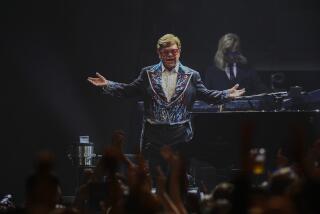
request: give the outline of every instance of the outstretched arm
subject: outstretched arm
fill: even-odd
[[[101,87],[106,94],[117,97],[132,97],[140,95],[143,87],[143,81],[144,83],[143,76],[143,69],[142,71],[138,77],[132,82],[128,84],[116,82],[109,80],[108,80],[103,76],[97,72],[95,77],[88,77],[87,79],[90,83],[94,85],[94,86]]]
[[[198,72],[195,72],[194,75],[193,80],[195,83],[196,88],[198,97],[203,100],[209,103],[213,103],[215,104],[222,103],[226,101],[231,100],[244,94],[246,89],[242,89],[238,90],[239,85],[237,84],[233,87],[229,89],[221,91],[217,90],[210,90],[205,87]]]

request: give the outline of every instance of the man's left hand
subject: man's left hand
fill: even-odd
[[[245,92],[245,88],[241,89],[238,90],[239,84],[236,84],[235,86],[229,89],[228,90],[228,95],[229,93],[228,98],[229,98],[233,99],[238,97],[244,94]]]

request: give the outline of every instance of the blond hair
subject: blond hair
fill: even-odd
[[[218,44],[218,49],[215,55],[214,60],[216,67],[221,68],[219,69],[224,70],[227,64],[225,57],[225,53],[229,50],[231,49],[235,49],[240,52],[240,39],[237,35],[232,33],[228,33],[221,37]],[[248,63],[247,62],[247,59],[240,53],[239,57],[238,58],[239,63],[244,64]]]
[[[157,43],[157,49],[161,49],[167,47],[168,47],[175,44],[177,45],[180,50],[181,48],[181,43],[180,39],[176,36],[172,34],[166,34],[159,38],[159,39]]]

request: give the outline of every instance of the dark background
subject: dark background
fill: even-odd
[[[165,33],[174,33],[182,40],[181,62],[203,73],[212,62],[219,38],[226,33],[231,32],[238,34],[241,39],[243,52],[251,64],[260,74],[265,83],[269,85],[270,73],[283,72],[287,75],[287,86],[300,85],[307,91],[319,88],[320,54],[319,7],[316,0],[226,0],[222,1],[208,0],[187,1],[183,0],[120,0],[72,1],[65,0],[43,1],[13,1],[1,1],[1,50],[2,98],[2,126],[0,158],[1,168],[0,196],[11,192],[18,201],[22,201],[24,189],[24,179],[32,169],[32,161],[35,153],[42,149],[49,149],[56,153],[57,161],[56,170],[62,180],[64,195],[74,195],[75,176],[74,169],[67,157],[67,146],[78,140],[79,135],[89,135],[98,152],[110,141],[112,130],[119,129],[126,131],[128,139],[125,149],[127,153],[132,152],[137,145],[139,117],[134,100],[119,100],[102,95],[101,91],[88,84],[85,78],[98,72],[115,81],[130,82],[138,73],[142,67],[159,62],[155,50],[157,39]]]

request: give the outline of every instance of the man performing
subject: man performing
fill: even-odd
[[[108,80],[97,72],[95,77],[88,77],[88,81],[94,85],[102,88],[105,93],[117,97],[128,97],[139,96],[143,97],[144,105],[144,130],[142,140],[142,151],[149,164],[152,171],[154,167],[162,162],[160,155],[161,146],[168,145],[177,151],[181,151],[186,143],[191,141],[192,137],[192,131],[189,110],[191,109],[193,102],[197,99],[210,103],[221,103],[242,95],[246,91],[243,89],[237,91],[238,85],[236,85],[230,89],[222,91],[212,90],[208,90],[203,83],[198,72],[181,64],[179,60],[181,52],[181,42],[177,36],[170,34],[166,34],[159,39],[157,43],[157,50],[160,60],[158,64],[143,68],[138,77],[130,84],[120,83]]]

